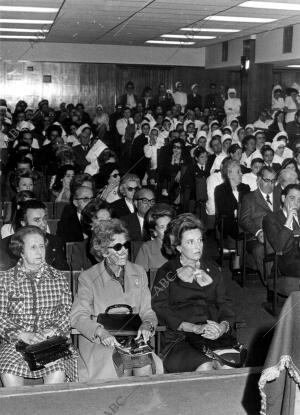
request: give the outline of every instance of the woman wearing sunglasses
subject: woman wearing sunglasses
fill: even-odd
[[[99,173],[93,176],[97,193],[97,198],[100,198],[108,203],[112,203],[120,198],[118,190],[120,179],[119,166],[115,163],[105,163],[101,168]]]
[[[94,230],[93,241],[93,248],[104,260],[82,273],[79,278],[78,293],[74,301],[71,317],[71,325],[81,333],[79,337],[79,350],[84,363],[79,372],[80,381],[92,381],[97,379],[112,378],[135,375],[140,376],[152,374],[153,362],[158,363],[158,358],[154,355],[146,355],[120,362],[113,359],[115,346],[119,346],[118,340],[102,325],[98,323],[96,317],[101,313],[105,313],[107,307],[118,304],[126,304],[132,307],[134,314],[138,314],[142,322],[137,333],[137,338],[142,338],[146,343],[153,334],[157,323],[157,318],[151,307],[151,296],[148,287],[148,279],[143,268],[128,261],[128,253],[130,244],[127,230],[119,219],[113,219],[109,221],[101,221]],[[127,311],[123,308],[122,313]]]
[[[122,197],[111,204],[111,206],[113,213],[116,218],[122,218],[122,217],[135,212],[135,207],[133,202],[133,198],[135,193],[141,186],[139,177],[137,175],[130,173],[126,173],[121,179],[119,185],[119,193]]]

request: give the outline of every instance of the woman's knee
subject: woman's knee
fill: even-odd
[[[7,373],[1,373],[0,377],[4,387],[14,387],[23,386],[24,384],[24,378],[22,377]]]
[[[48,384],[63,383],[65,382],[65,372],[63,371],[56,371],[44,376],[44,384]]]

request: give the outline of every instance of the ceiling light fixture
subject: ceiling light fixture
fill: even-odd
[[[190,39],[213,39],[217,37],[215,36],[206,36],[188,35],[183,35],[177,34],[179,35],[173,34],[163,34],[165,35],[161,35],[161,37],[166,38],[173,38]]]
[[[174,45],[192,45],[196,43],[194,42],[190,42],[178,41],[174,41],[160,40],[162,41],[156,40],[149,40],[144,43],[157,44]]]
[[[247,17],[233,16],[222,16],[218,15],[216,16],[209,16],[204,19],[204,20],[213,21],[220,21],[231,22],[250,23],[270,23],[275,21],[278,19],[266,18]]]
[[[236,29],[224,29],[202,28],[190,28],[186,27],[188,28],[182,28],[179,30],[186,31],[204,32],[220,32],[229,33],[240,32],[240,30]]]
[[[287,65],[288,68],[300,68],[300,64],[293,64],[291,65]]]
[[[55,13],[60,9],[56,8],[36,7],[10,6],[0,6],[0,11],[15,12],[33,12],[42,13]]]
[[[252,1],[251,1],[247,1],[238,5],[240,7],[254,8],[258,8],[276,10],[283,10],[300,11],[300,4],[291,3],[275,2]]]
[[[32,33],[38,33],[36,32],[42,33],[40,32],[45,33],[49,32],[49,29],[45,29],[43,28],[39,29],[39,28],[34,29],[18,28],[4,28],[0,27],[0,32],[15,32]]]
[[[49,25],[53,23],[53,20],[37,20],[19,19],[0,19],[0,23],[8,23],[25,24],[49,24]]]
[[[40,35],[35,36],[27,35],[23,35],[25,36],[19,35],[0,35],[0,38],[5,39],[44,39],[47,37]]]

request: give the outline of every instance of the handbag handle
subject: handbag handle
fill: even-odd
[[[130,314],[133,314],[133,310],[131,306],[127,304],[114,304],[116,305],[112,305],[106,308],[105,313],[105,314],[109,314],[109,312],[111,309],[120,308],[127,308],[129,310]]]

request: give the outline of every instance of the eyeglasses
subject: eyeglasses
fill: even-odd
[[[140,198],[135,200],[142,201],[143,204],[147,204],[154,205],[155,203],[155,199]]]
[[[116,178],[121,175],[118,173],[114,173],[116,174],[112,174],[111,177]]]
[[[86,202],[87,202],[93,199],[93,197],[84,197],[80,198],[76,198],[75,200],[82,200]]]
[[[118,243],[113,246],[112,246],[107,247],[113,249],[118,252],[122,250],[123,247],[128,250],[130,247],[130,243],[131,242],[127,241],[126,242],[122,244],[123,243]]]
[[[127,187],[127,190],[130,192],[134,191],[139,187],[135,186],[137,187],[129,187],[131,186]]]
[[[262,178],[262,180],[266,183],[275,184],[277,180],[276,179],[272,179]]]

